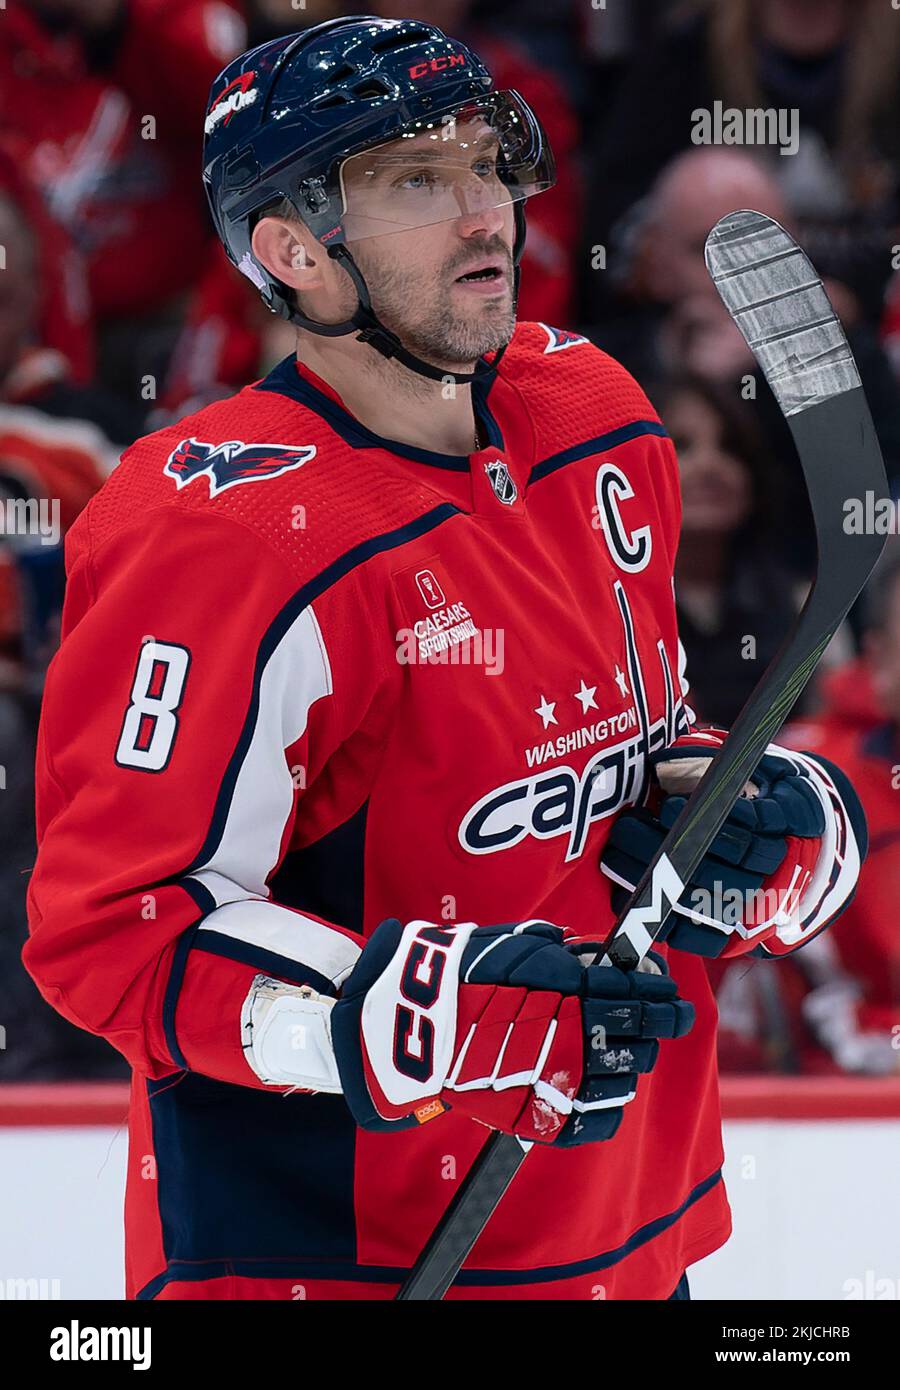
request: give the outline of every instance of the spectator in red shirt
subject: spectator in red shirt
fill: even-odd
[[[6,254],[6,270],[0,277],[0,508],[17,501],[33,522],[36,508],[55,508],[57,535],[21,533],[8,527],[5,509],[0,515],[0,687],[36,694],[41,687],[44,667],[52,652],[63,589],[62,536],[117,461],[120,446],[131,441],[141,424],[140,417],[98,386],[73,383],[65,354],[41,342],[39,266],[53,272],[24,209],[0,188],[0,242]]]
[[[855,897],[833,931],[816,939],[792,957],[787,970],[770,971],[764,962],[724,969],[712,963],[720,1015],[719,1060],[724,1070],[792,1070],[887,1075],[900,1073],[900,928],[895,907],[900,891],[900,554],[895,544],[868,594],[864,657],[833,674],[824,684],[825,706],[816,718],[789,726],[778,741],[788,746],[825,755],[846,772],[861,798],[869,827],[869,851]]]
[[[44,348],[60,354],[71,379],[82,384],[91,380],[95,364],[94,329],[85,262],[63,227],[52,217],[40,191],[29,178],[15,151],[15,142],[6,131],[0,138],[0,196],[15,204],[27,223],[34,243],[29,277],[16,279],[6,274],[0,278],[4,340],[0,347],[0,357],[5,371],[7,352],[20,350],[19,329],[13,326],[17,316],[24,313]]]
[[[195,141],[213,77],[243,44],[244,26],[239,14],[227,0],[29,0],[3,13],[0,53],[0,125],[23,168],[42,192],[49,208],[87,258],[91,303],[101,324],[158,313],[191,286],[204,261],[210,231],[197,175]]]
[[[870,848],[856,896],[832,936],[843,970],[852,978],[849,985],[807,998],[804,1009],[819,1037],[846,1070],[900,1071],[900,934],[896,906],[900,892],[900,556],[894,543],[872,586],[865,639],[865,662],[882,718],[873,726],[859,710],[859,688],[838,687],[837,695],[848,703],[825,711],[821,719],[805,725],[794,736],[803,739],[803,746],[826,754],[849,775],[863,803],[869,827]]]

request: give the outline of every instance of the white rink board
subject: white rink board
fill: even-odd
[[[843,1300],[856,1296],[900,1298],[900,1208],[895,1191],[900,1167],[900,1120],[732,1121],[725,1124],[725,1179],[734,1218],[734,1234],[726,1246],[691,1268],[691,1293],[698,1298]]]
[[[900,1205],[896,1200],[896,1176],[900,1154],[900,1120],[830,1121],[732,1121],[726,1124],[726,1178],[734,1214],[735,1233],[727,1246],[691,1269],[690,1280],[695,1298],[844,1300],[853,1292],[900,1299]],[[124,1128],[101,1127],[0,1128],[0,1299],[16,1288],[6,1280],[43,1279],[49,1296],[96,1299],[123,1297],[122,1204],[127,1141]]]
[[[0,1296],[7,1294],[7,1279],[58,1279],[60,1298],[124,1299],[124,1247],[123,1210],[128,1130],[122,1126],[0,1128]]]

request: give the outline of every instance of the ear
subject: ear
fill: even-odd
[[[267,270],[285,284],[302,292],[308,292],[323,286],[322,263],[325,253],[309,232],[301,223],[276,216],[266,216],[261,219],[254,229],[251,241],[254,256]]]

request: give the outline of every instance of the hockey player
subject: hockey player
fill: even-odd
[[[494,1126],[538,1141],[448,1297],[666,1299],[728,1234],[715,1063],[715,1016],[703,956],[793,949],[823,927],[852,895],[865,835],[853,793],[821,762],[772,750],[716,842],[674,930],[646,970],[629,975],[599,964],[592,946],[614,923],[613,899],[638,875],[719,736],[689,733],[671,582],[680,521],[676,461],[664,429],[635,381],[582,337],[541,323],[514,323],[526,199],[551,185],[553,163],[537,119],[515,92],[496,92],[477,55],[425,23],[357,18],[332,21],[244,54],[212,86],[203,174],[217,227],[231,259],[298,330],[298,350],[259,383],[135,444],[72,532],[64,637],[48,681],[39,754],[39,859],[31,881],[28,965],[46,997],[70,1019],[112,1041],[134,1066],[127,1201],[127,1294],[140,1298],[391,1298]],[[723,888],[792,894],[792,911],[742,916],[715,910]]]

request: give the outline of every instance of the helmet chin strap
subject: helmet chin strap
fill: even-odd
[[[326,324],[310,319],[295,307],[290,311],[290,321],[312,332],[329,337],[342,336],[356,332],[360,341],[367,343],[388,359],[394,358],[410,370],[431,380],[443,382],[450,376],[457,383],[466,384],[492,376],[508,346],[508,342],[497,350],[491,364],[481,358],[471,373],[450,372],[424,360],[405,347],[399,337],[382,323],[373,309],[367,284],[351,253],[344,243],[327,248],[329,257],[340,262],[352,279],[358,298],[357,308],[350,319],[336,324]],[[516,203],[514,209],[516,228],[514,258],[513,312],[517,305],[520,277],[520,261],[525,239],[525,218],[522,203]]]

